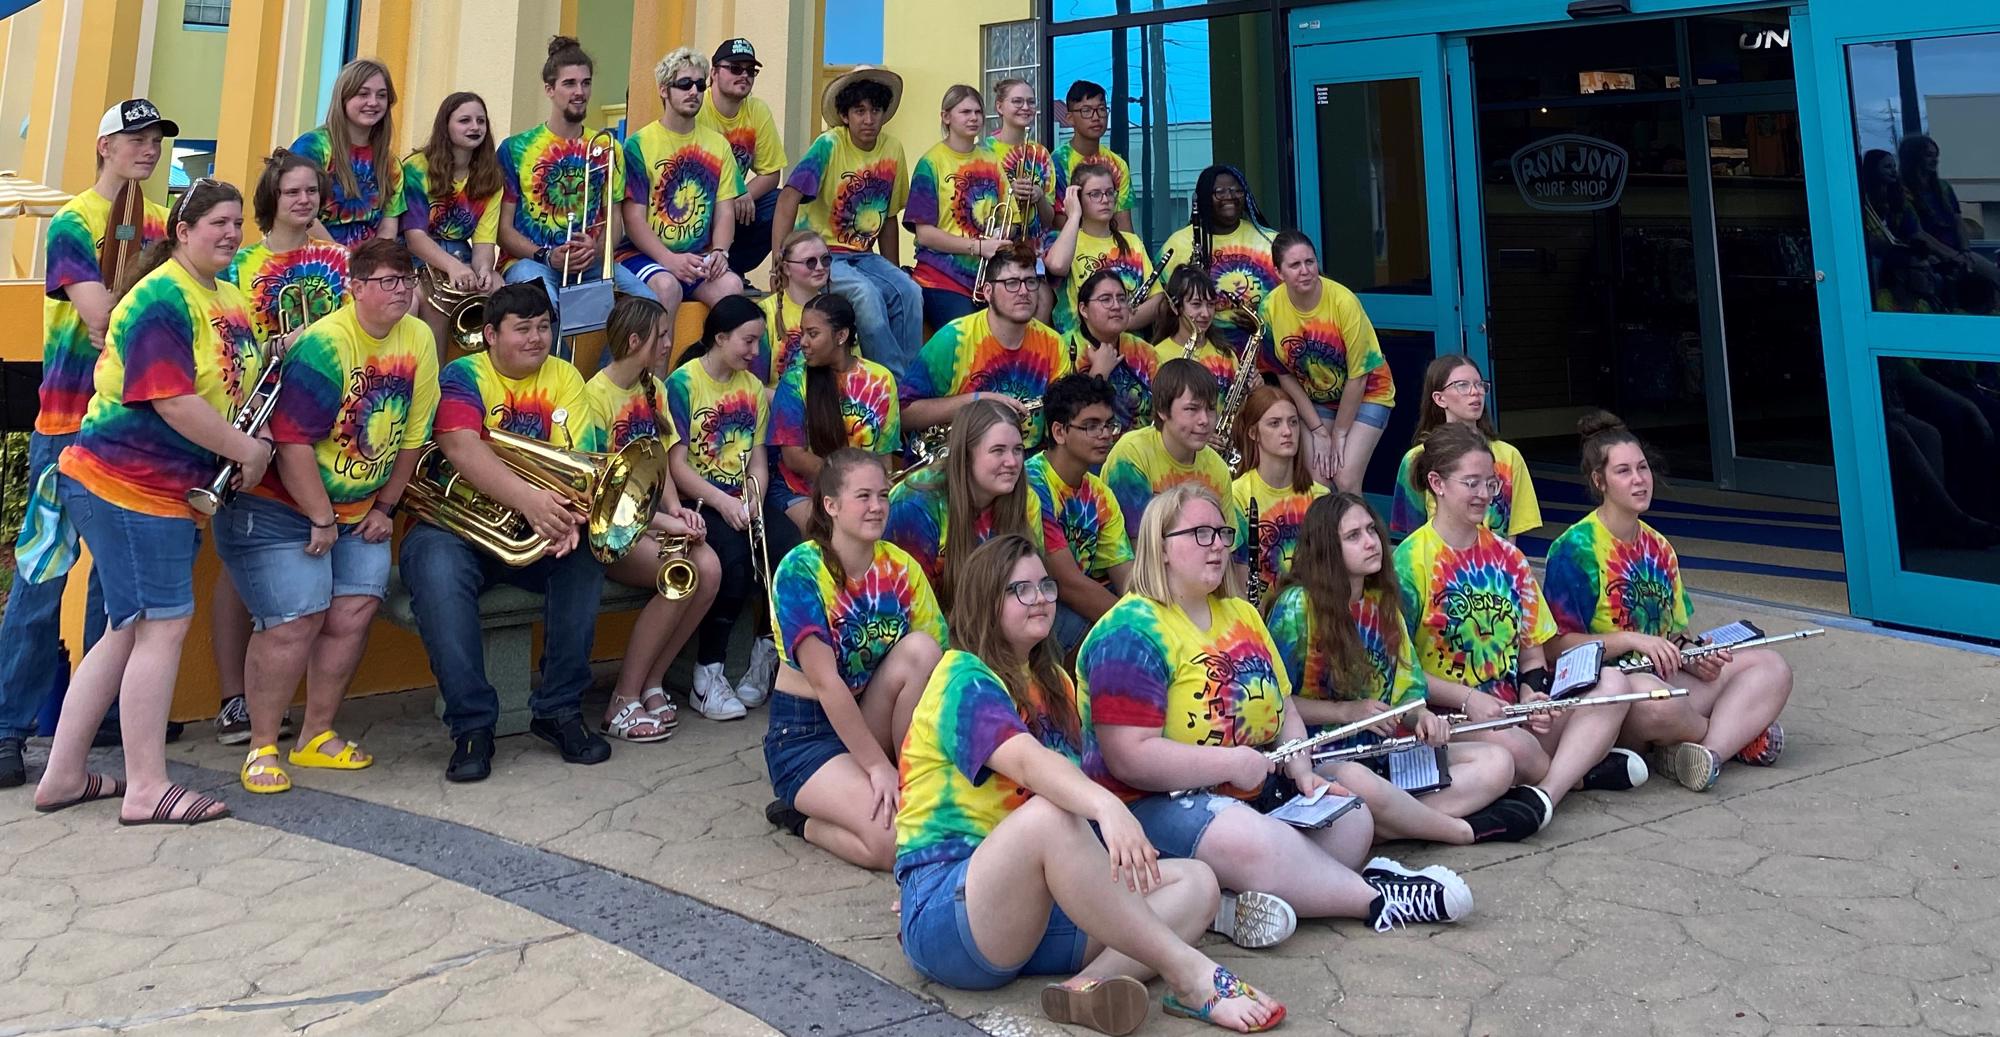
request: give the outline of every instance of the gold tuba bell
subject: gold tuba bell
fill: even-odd
[[[491,449],[513,472],[534,486],[561,494],[587,515],[587,542],[592,554],[606,565],[623,557],[645,533],[667,481],[666,455],[655,438],[639,438],[614,455],[561,449],[531,438],[496,429],[489,432]],[[474,488],[454,467],[434,442],[425,447],[405,495],[405,504],[416,517],[465,539],[511,567],[523,567],[542,557],[549,545],[520,514]]]
[[[662,563],[656,578],[656,592],[668,601],[680,601],[689,597],[699,588],[699,572],[687,556],[694,539],[688,534],[668,534],[656,532],[654,535],[658,543],[658,557]]]
[[[456,288],[442,270],[434,266],[426,266],[421,270],[428,304],[446,317],[451,327],[451,340],[464,353],[477,353],[485,349],[483,329],[487,296],[479,291]]]

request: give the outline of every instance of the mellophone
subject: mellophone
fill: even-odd
[[[1680,655],[1682,664],[1726,651],[1760,647],[1821,636],[1826,633],[1825,628],[1808,628],[1785,634],[1758,637],[1731,643],[1703,644],[1689,646],[1682,649]],[[1619,661],[1618,668],[1621,673],[1653,673],[1655,668],[1653,661],[1644,657]]]

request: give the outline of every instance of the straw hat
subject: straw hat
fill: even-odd
[[[851,83],[866,81],[879,83],[890,91],[890,99],[883,119],[884,123],[893,117],[899,106],[903,87],[902,77],[889,70],[867,65],[859,65],[835,78],[827,84],[822,95],[822,115],[825,125],[832,127],[843,125],[835,105],[835,99],[841,90]]]

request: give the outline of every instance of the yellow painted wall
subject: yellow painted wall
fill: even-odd
[[[178,123],[183,137],[194,139],[216,139],[218,134],[227,32],[184,28],[184,0],[159,0],[147,94],[166,115]]]
[[[633,60],[632,51],[635,0],[582,0],[577,6],[576,37],[594,62],[592,107],[597,111],[625,103]]]

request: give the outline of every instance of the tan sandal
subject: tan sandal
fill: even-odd
[[[1052,1022],[1085,1026],[1103,1033],[1119,1037],[1136,1031],[1146,1020],[1151,1005],[1146,985],[1130,977],[1116,976],[1100,980],[1090,980],[1078,985],[1050,984],[1043,988],[1041,998],[1043,1012]]]

